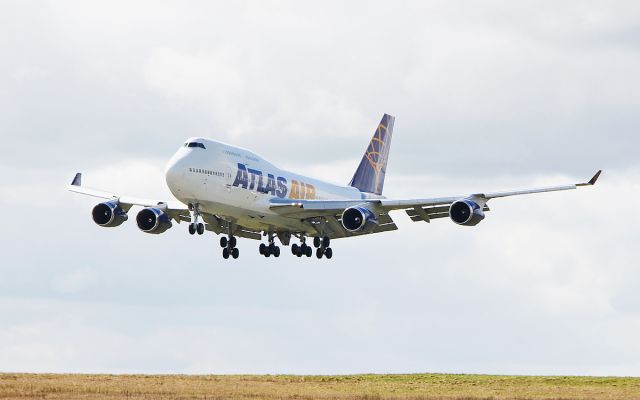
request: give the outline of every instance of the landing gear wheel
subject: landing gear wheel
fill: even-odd
[[[321,244],[321,240],[320,237],[314,237],[313,242],[313,244],[315,248],[319,248]]]
[[[198,222],[196,230],[198,234],[198,235],[202,235],[204,233],[205,229],[205,228],[204,224]]]
[[[276,246],[274,250],[274,253],[273,253],[276,258],[278,258],[280,255],[280,247]]]
[[[324,253],[322,248],[317,248],[316,251],[316,256],[319,260],[320,259],[322,258]]]
[[[225,247],[222,252],[223,256],[224,259],[228,259],[230,255],[229,252],[229,250]]]
[[[220,246],[224,248],[226,248],[228,243],[228,239],[224,236],[220,238]]]
[[[233,259],[237,259],[239,256],[239,250],[237,248],[233,248],[231,252],[231,256],[232,254]]]
[[[233,236],[232,235],[229,239],[230,246],[231,248],[235,248],[237,243],[236,238]]]
[[[293,255],[297,255],[298,254],[298,250],[299,248],[298,244],[294,243],[291,247],[291,250]]]
[[[330,238],[326,236],[322,238],[322,246],[326,248],[328,248],[330,245]]]
[[[265,255],[265,253],[267,250],[267,246],[263,243],[261,243],[259,247],[259,252],[261,255]]]
[[[325,252],[325,255],[327,259],[331,259],[333,253],[331,248],[326,248],[324,254]]]
[[[312,249],[309,245],[308,247],[307,245],[305,254],[307,257],[311,257],[313,253]]]
[[[302,245],[300,246],[302,254],[306,254],[309,247],[306,243],[302,243]]]
[[[188,228],[189,234],[194,235],[196,231],[196,227],[194,223],[190,223]]]
[[[297,247],[295,255],[298,257],[301,257],[303,253],[302,247]]]

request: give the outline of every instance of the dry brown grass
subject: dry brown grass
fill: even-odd
[[[231,399],[286,399],[309,400],[313,399],[368,400],[399,399],[449,400],[506,399],[610,399],[623,400],[640,399],[640,378],[547,377],[425,374],[403,375],[304,376],[252,376],[120,375],[65,375],[43,374],[0,374],[0,399],[132,399],[139,400],[162,399],[206,399],[210,400]]]

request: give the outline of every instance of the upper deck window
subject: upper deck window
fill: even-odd
[[[184,147],[191,147],[193,148],[198,147],[204,149],[206,149],[203,143],[195,142],[188,142],[184,144]]]

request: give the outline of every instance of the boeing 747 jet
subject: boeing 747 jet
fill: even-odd
[[[202,235],[206,230],[221,236],[222,256],[226,259],[239,257],[237,237],[261,241],[258,252],[265,257],[280,257],[280,248],[276,243],[276,238],[297,257],[312,257],[314,247],[317,258],[332,258],[331,240],[394,230],[398,229],[389,213],[394,210],[404,210],[412,221],[430,222],[435,219],[448,218],[458,225],[475,226],[484,219],[488,201],[495,198],[574,189],[595,184],[601,172],[597,172],[588,182],[541,188],[511,191],[477,193],[465,195],[418,199],[389,199],[382,195],[395,117],[385,114],[379,124],[353,177],[347,186],[339,186],[280,169],[254,152],[214,140],[199,137],[188,139],[168,162],[165,172],[166,184],[180,202],[139,198],[83,187],[81,174],[77,173],[69,187],[70,191],[104,199],[92,209],[92,220],[101,227],[116,227],[125,222],[132,207],[142,206],[135,219],[139,229],[148,234],[161,234],[171,228],[174,223],[188,223],[188,233]],[[300,242],[291,244],[294,239]]]

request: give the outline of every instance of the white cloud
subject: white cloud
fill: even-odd
[[[58,277],[53,280],[52,285],[55,290],[62,293],[77,293],[88,289],[97,282],[98,278],[94,270],[83,268]]]

